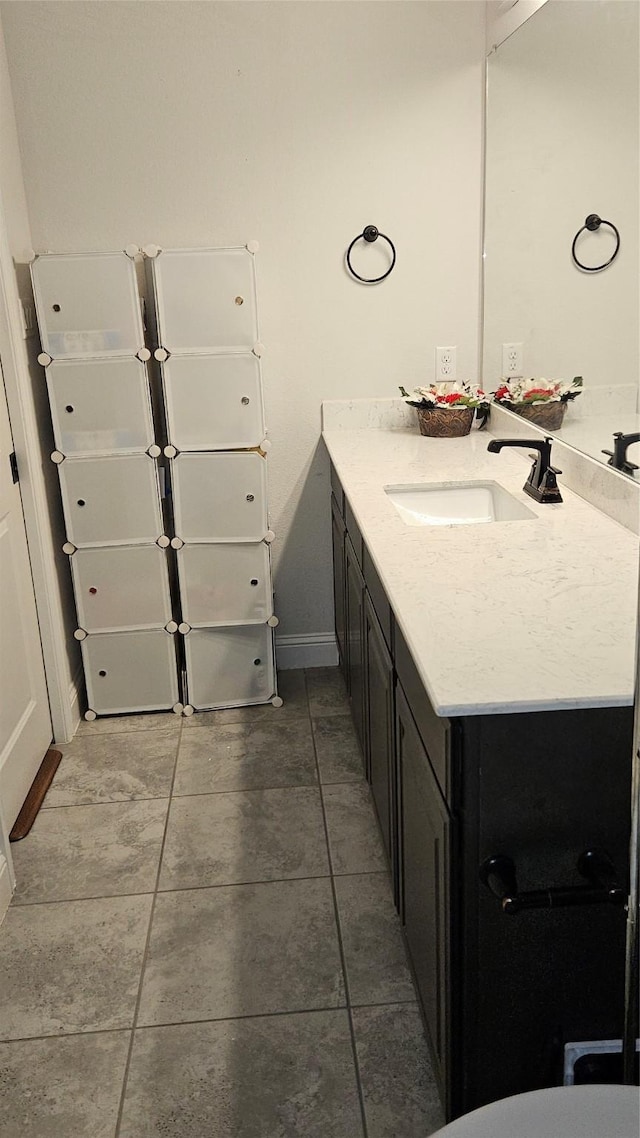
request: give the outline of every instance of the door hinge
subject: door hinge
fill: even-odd
[[[19,474],[17,460],[15,451],[9,455],[9,460],[11,471],[13,484],[19,483]]]

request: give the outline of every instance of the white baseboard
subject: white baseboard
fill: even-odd
[[[276,651],[277,665],[280,670],[320,667],[337,665],[338,657],[335,636],[332,632],[311,634],[292,635],[276,637]]]
[[[12,898],[12,893],[11,880],[8,865],[5,856],[0,853],[0,923],[2,922]]]

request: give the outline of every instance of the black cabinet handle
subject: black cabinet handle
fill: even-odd
[[[616,905],[623,905],[628,897],[618,882],[615,866],[605,851],[589,848],[579,856],[576,866],[578,873],[590,883],[584,886],[552,887],[518,893],[516,868],[512,859],[506,855],[496,854],[486,859],[480,866],[480,880],[499,900],[504,913],[512,915],[527,909],[551,909],[608,903]]]

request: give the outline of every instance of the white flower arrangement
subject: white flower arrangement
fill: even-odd
[[[496,403],[534,405],[538,403],[557,402],[568,402],[581,394],[582,376],[577,376],[569,383],[564,380],[549,380],[544,378],[534,379],[511,379],[505,378],[501,379],[500,386],[492,394]]]
[[[405,401],[410,405],[421,409],[458,407],[483,408],[489,404],[491,398],[478,385],[467,382],[443,382],[431,384],[426,387],[416,387],[413,392],[409,393],[401,386],[400,391]]]

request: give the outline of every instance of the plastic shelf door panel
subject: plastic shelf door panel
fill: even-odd
[[[158,337],[161,345],[171,353],[184,354],[205,354],[209,352],[251,350],[258,338],[254,257],[244,248],[226,249],[174,250],[161,252],[152,262],[158,325]]]
[[[182,612],[184,620],[193,627],[204,626],[264,623],[273,613],[269,547],[264,543],[239,544],[185,545],[177,554]]]
[[[78,549],[71,558],[71,562],[79,626],[90,633],[161,628],[172,618],[166,551],[155,545],[124,546],[101,549]]]
[[[181,451],[227,450],[256,447],[264,440],[265,432],[260,367],[259,360],[251,353],[210,356],[173,356],[162,365],[162,369],[170,442]]]
[[[88,636],[81,644],[89,707],[99,714],[129,713],[136,711],[155,711],[172,708],[178,700],[178,686],[175,647],[175,636],[163,631],[146,631],[110,633]]]
[[[263,540],[268,530],[266,461],[256,453],[231,452],[227,453],[184,453],[172,461],[173,498],[176,534],[185,542],[258,542]]]
[[[153,443],[154,437],[148,379],[145,365],[135,357],[107,359],[55,361],[46,368],[46,374],[56,446],[66,456],[84,456],[93,454],[145,452]]]
[[[272,629],[268,626],[253,625],[244,627],[207,629],[194,629],[185,636],[188,700],[196,709],[214,709],[235,706],[244,706],[268,702],[275,693],[275,674]]]
[[[134,261],[123,253],[47,254],[36,258],[31,267],[36,307],[43,350],[54,359],[136,354],[144,345],[144,336]]]
[[[59,467],[63,504],[68,538],[75,546],[107,546],[125,544],[153,544],[162,532],[162,515],[156,462],[145,454],[88,459],[67,459]]]

